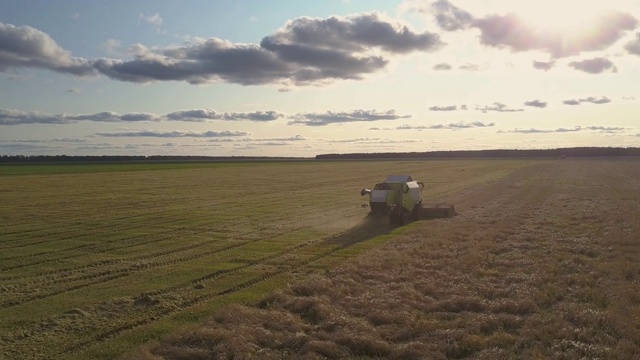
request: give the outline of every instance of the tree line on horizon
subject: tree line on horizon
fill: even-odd
[[[162,155],[155,155],[151,156],[137,155],[0,155],[0,163],[61,163],[84,162],[96,163],[105,162],[196,162],[219,161],[248,161],[271,160],[282,160],[299,159],[297,158],[273,157],[243,156],[184,156]]]
[[[577,147],[573,148],[543,149],[519,150],[500,149],[496,150],[462,150],[418,152],[384,153],[359,153],[327,154],[317,155],[315,159],[322,160],[351,159],[427,159],[450,158],[552,158],[579,157],[599,157],[622,156],[640,156],[640,148],[582,147]]]
[[[436,159],[459,158],[537,158],[594,157],[629,156],[640,156],[640,148],[584,147],[577,147],[573,148],[566,148],[535,150],[462,150],[419,152],[352,153],[320,154],[315,156],[315,160],[375,159]],[[272,160],[304,160],[310,158],[294,157],[270,157],[248,156],[183,156],[161,155],[148,156],[140,155],[0,155],[0,163],[33,163],[56,162],[62,163],[73,162],[133,162],[204,161],[249,161]]]

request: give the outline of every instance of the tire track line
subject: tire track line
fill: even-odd
[[[104,233],[104,230],[113,230],[113,222],[108,224],[102,224],[89,229],[76,230],[81,234],[66,235],[70,231],[60,232],[54,232],[38,236],[38,238],[46,237],[47,239],[32,242],[24,243],[23,242],[9,246],[2,247],[0,250],[7,250],[26,247],[36,245],[40,245],[48,243],[67,240],[87,237],[87,238]],[[166,221],[168,220],[162,221],[162,224],[170,224],[182,221],[192,220],[193,217],[186,216],[175,220],[170,214],[174,213],[176,211],[167,211],[162,213],[147,213],[139,216],[144,218],[140,220],[140,222],[131,221],[126,217],[114,219],[112,221],[117,223],[120,221],[127,224],[131,224],[128,226],[119,226],[117,230],[123,231],[147,228],[149,225],[147,217],[151,214],[156,215],[163,215],[167,218],[173,220]],[[61,252],[71,250],[74,248],[63,248],[54,252]],[[62,235],[62,237],[49,238],[56,235]],[[15,242],[16,239],[5,241],[6,242]],[[154,216],[155,220],[160,216]],[[195,213],[199,213],[197,210]],[[64,226],[68,228],[68,225]]]
[[[230,245],[222,248],[190,255],[182,257],[149,264],[128,266],[124,268],[114,269],[108,269],[97,274],[85,275],[74,278],[67,282],[79,281],[88,279],[90,281],[62,288],[63,282],[56,281],[33,284],[32,282],[25,284],[32,288],[43,288],[43,285],[51,285],[56,287],[55,290],[45,293],[36,294],[18,299],[6,300],[0,304],[0,309],[10,308],[76,290],[88,287],[121,278],[140,272],[159,267],[191,261],[217,254],[259,242],[269,241],[274,238],[294,232],[306,229],[315,225],[304,225],[284,232],[274,234],[269,237]],[[181,250],[163,251],[155,254],[145,255],[134,258],[128,259],[128,261],[137,261],[185,251]],[[276,255],[279,256],[306,246],[319,240],[314,240],[299,244],[285,249]],[[224,241],[226,239],[218,239],[207,244],[194,244],[183,248],[191,250],[217,242]],[[258,264],[264,261],[268,261],[270,257],[266,257],[261,260],[236,269],[237,270]]]
[[[336,245],[331,249],[315,255],[310,258],[290,266],[285,269],[273,271],[244,281],[220,291],[210,294],[204,294],[184,301],[177,307],[165,309],[161,311],[149,314],[147,316],[99,333],[95,335],[88,340],[82,341],[66,348],[58,355],[67,355],[90,347],[128,331],[154,322],[184,310],[184,309],[195,306],[214,299],[236,293],[254,286],[277,276],[305,267],[312,263],[332,255],[349,247]],[[289,249],[276,255],[266,257],[252,264],[248,264],[232,270],[215,272],[202,278],[192,280],[189,284],[193,284],[204,279],[208,280],[260,264],[268,260],[272,260],[289,253],[293,250]],[[335,237],[335,235],[330,237],[304,243],[297,246],[297,250],[315,243],[319,243]],[[357,243],[364,239],[370,239],[378,232],[369,232],[360,236],[352,244]],[[158,295],[158,292],[140,294],[143,296],[149,294]]]

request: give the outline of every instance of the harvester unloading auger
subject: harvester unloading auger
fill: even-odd
[[[426,218],[445,218],[457,215],[453,205],[447,204],[423,204],[422,195],[422,190],[424,187],[424,183],[412,180],[411,176],[397,175],[391,175],[383,182],[376,184],[373,190],[364,189],[360,192],[362,196],[369,194],[369,198],[370,215],[384,215],[388,216],[391,222],[403,225],[415,220]]]

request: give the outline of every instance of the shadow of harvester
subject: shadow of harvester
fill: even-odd
[[[378,236],[388,234],[399,225],[391,223],[388,217],[383,215],[374,215],[370,213],[368,216],[363,219],[352,228],[330,237],[325,240],[327,243],[338,244],[343,247],[347,247],[357,243],[366,241]],[[419,221],[440,219],[447,218],[451,218],[457,215],[454,205],[449,204],[427,204],[422,207]]]
[[[332,244],[337,244],[343,247],[348,247],[357,243],[366,241],[378,236],[390,233],[394,229],[398,226],[394,225],[391,225],[387,217],[367,216],[351,228],[338,234],[332,236],[326,239],[325,241]]]

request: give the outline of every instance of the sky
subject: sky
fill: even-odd
[[[640,3],[636,0],[585,1],[581,0],[339,0],[314,1],[284,0],[189,0],[109,0],[0,0],[0,155],[163,155],[307,157],[332,153],[417,152],[443,150],[534,149],[587,146],[640,147]]]

